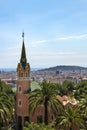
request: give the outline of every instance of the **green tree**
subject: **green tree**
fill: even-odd
[[[69,80],[66,80],[64,81],[62,86],[65,88],[66,88],[66,95],[71,95],[74,89],[74,82],[73,82]]]
[[[9,102],[9,98],[7,94],[3,92],[0,92],[0,129],[3,125],[6,126],[11,119],[12,109],[12,105],[10,101]]]
[[[23,130],[54,130],[54,124],[52,123],[48,125],[42,124],[31,123],[25,122],[25,125]]]
[[[62,95],[67,95],[67,87],[63,85],[59,85],[58,89],[59,93],[59,95],[64,96]]]
[[[77,100],[78,100],[84,96],[82,95],[87,95],[87,81],[82,81],[80,82],[76,85],[74,95]]]
[[[0,130],[1,128],[1,127],[5,127],[6,130],[6,128],[10,121],[11,122],[12,122],[12,118],[14,103],[14,95],[12,90],[11,87],[0,80]]]
[[[58,130],[60,129],[63,130],[74,130],[76,126],[78,129],[80,126],[84,128],[83,122],[84,123],[81,116],[79,112],[79,108],[73,108],[69,106],[67,107],[66,107],[64,111],[57,117],[56,122],[57,127],[58,125]]]
[[[79,103],[80,114],[82,115],[86,129],[87,127],[87,95],[83,95],[83,96],[84,97],[80,98]]]
[[[54,114],[59,112],[62,107],[62,105],[60,101],[56,98],[58,92],[55,86],[56,85],[54,85],[50,83],[44,82],[41,84],[41,88],[39,89],[37,89],[32,92],[31,91],[31,96],[29,96],[29,111],[34,112],[35,112],[35,111],[37,107],[37,106],[42,105],[44,106],[44,121],[47,126],[48,122],[48,115],[49,111],[52,111]]]
[[[0,93],[3,89],[2,82],[0,78]]]

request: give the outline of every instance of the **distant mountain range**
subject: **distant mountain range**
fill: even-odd
[[[0,68],[0,72],[1,71],[7,72],[16,71],[16,68]]]
[[[64,71],[65,70],[66,71],[73,70],[71,71],[80,70],[87,70],[87,68],[86,67],[74,66],[70,66],[60,65],[62,66],[57,66],[44,69],[38,70],[41,71],[55,71],[59,70]]]
[[[0,71],[9,72],[16,71],[18,69],[14,68],[0,68]],[[40,68],[31,68],[31,71],[36,71],[42,69]]]
[[[67,70],[65,71],[71,70],[75,71],[76,70],[87,70],[87,67],[76,66],[64,65],[59,65],[61,66],[57,66],[48,68],[40,69],[42,68],[31,68],[31,71],[58,71],[56,70],[61,71]],[[16,71],[16,68],[0,68],[0,71],[11,72],[12,71]]]

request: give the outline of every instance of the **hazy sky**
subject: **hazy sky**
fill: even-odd
[[[20,59],[22,44],[22,39],[21,35],[23,30],[25,33],[25,43],[27,56],[27,60],[28,60],[32,68],[43,67],[48,67],[58,65],[77,65],[86,66],[87,68],[87,0],[0,0],[0,68],[16,68],[18,63]]]

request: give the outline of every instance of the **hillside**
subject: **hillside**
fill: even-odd
[[[74,66],[64,66],[60,65],[62,66],[57,66],[44,69],[39,70],[42,71],[55,71],[59,70],[63,71],[66,70],[64,71],[74,70],[72,71],[79,70],[87,70],[87,68],[86,67]]]

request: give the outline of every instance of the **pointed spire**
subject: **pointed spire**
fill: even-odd
[[[23,68],[25,69],[27,60],[26,59],[26,54],[24,41],[24,31],[22,34],[23,40],[22,49],[20,62],[21,62]]]

